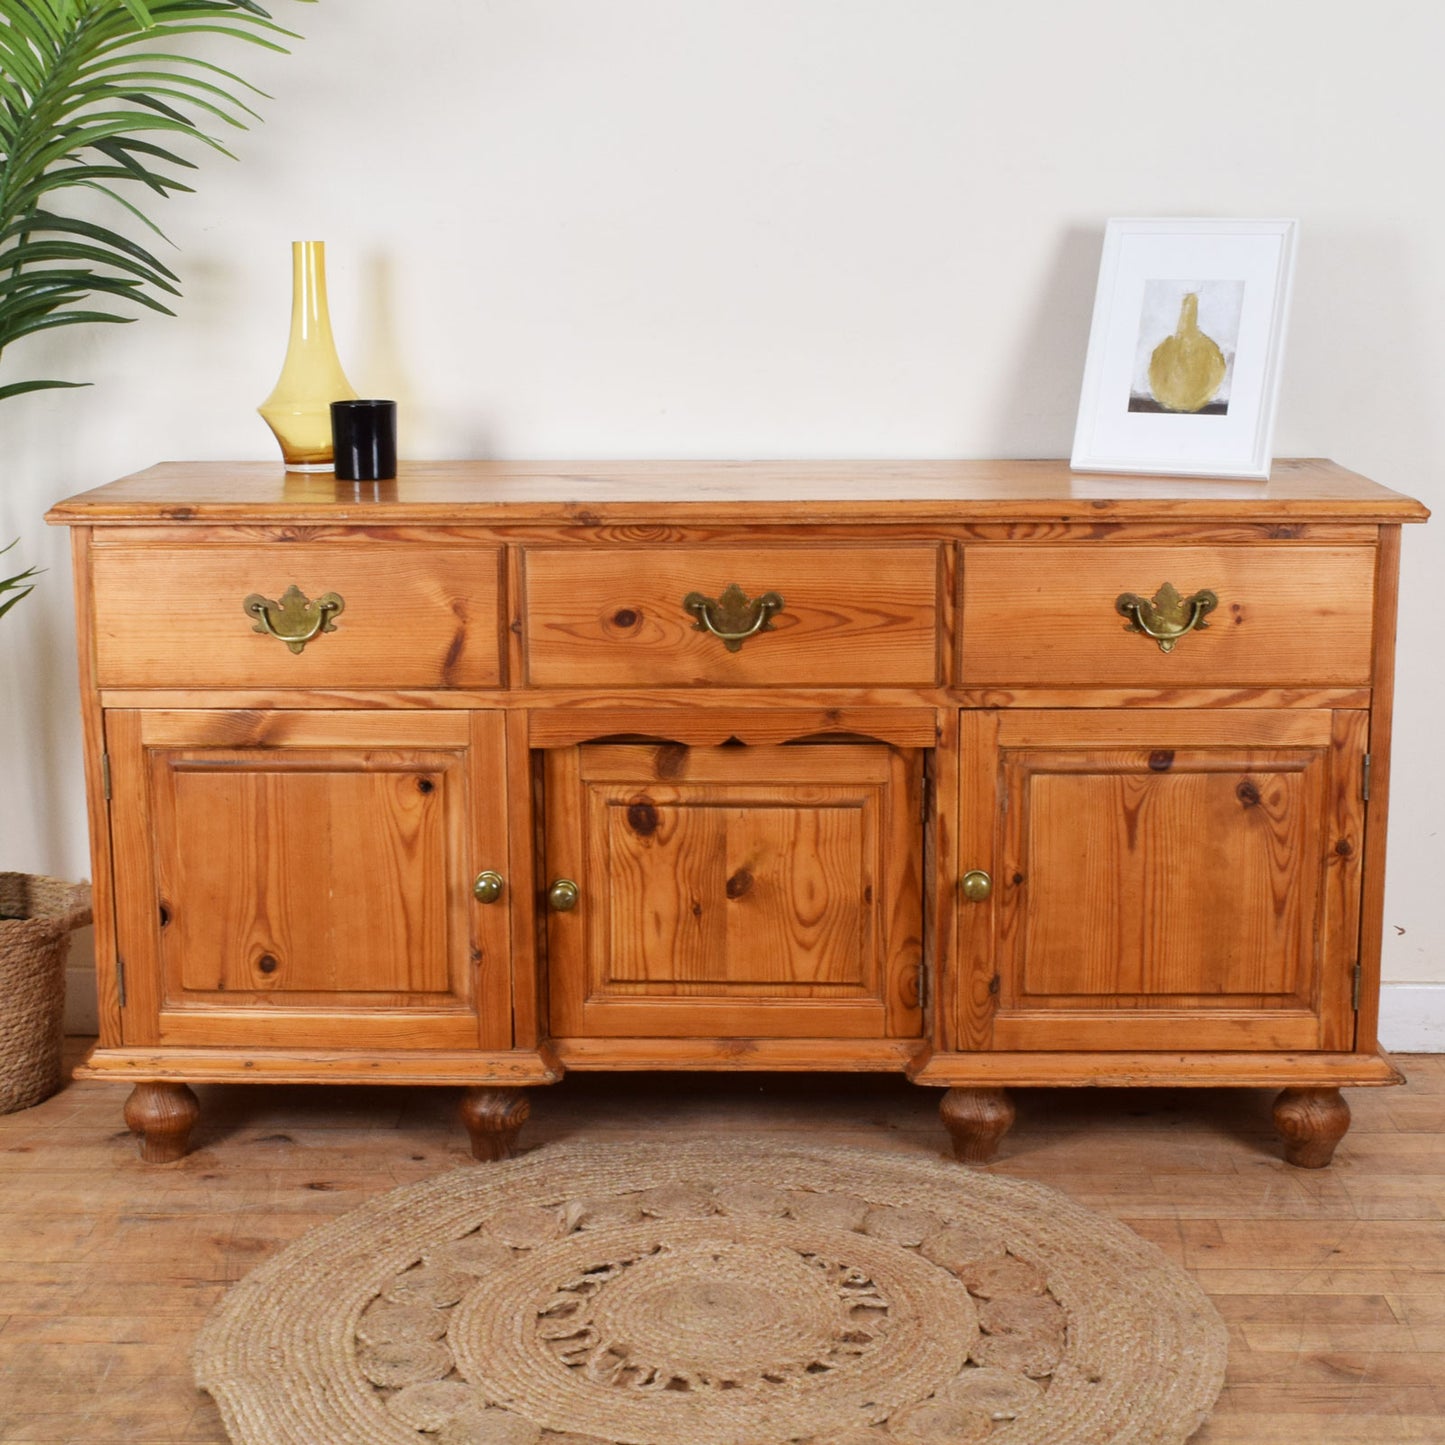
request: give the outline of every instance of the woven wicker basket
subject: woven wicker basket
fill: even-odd
[[[68,934],[91,921],[91,896],[89,884],[72,884],[45,877],[14,873],[0,873],[0,1113],[11,1113],[34,1105],[53,1095],[61,1085],[61,1052]]]

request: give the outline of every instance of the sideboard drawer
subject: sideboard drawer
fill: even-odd
[[[351,687],[430,688],[494,686],[500,682],[500,548],[446,547],[379,542],[321,544],[105,546],[94,549],[96,679],[102,687]],[[259,614],[245,607],[251,597],[279,605],[293,586],[312,604],[334,594],[343,606],[323,619],[301,610],[289,616],[277,605],[264,610],[280,637],[260,632]],[[302,637],[320,622],[325,628],[306,641],[287,644],[283,636]]]
[[[1146,545],[973,546],[964,549],[959,680],[965,686],[1343,686],[1368,684],[1371,678],[1375,553],[1370,546],[1150,546]],[[1203,590],[1213,594],[1217,605],[1200,613],[1201,625],[1174,638],[1171,631],[1189,620],[1188,600]],[[1173,621],[1149,611],[1167,582],[1185,603]],[[1126,595],[1140,600],[1145,624],[1164,635],[1164,643],[1136,629],[1119,605]]]
[[[935,685],[941,676],[938,620],[941,550],[935,542],[887,546],[711,547],[690,546],[601,549],[528,548],[524,560],[524,625],[528,682],[534,686],[803,685]],[[755,605],[770,594],[778,605],[762,613]]]

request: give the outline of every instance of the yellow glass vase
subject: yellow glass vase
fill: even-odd
[[[293,290],[290,336],[282,371],[274,389],[258,409],[279,442],[287,470],[308,471],[330,470],[333,460],[330,402],[359,397],[342,369],[333,338],[327,298],[324,241],[292,242]]]

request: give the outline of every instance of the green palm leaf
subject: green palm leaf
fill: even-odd
[[[191,190],[176,173],[195,168],[183,151],[197,145],[227,153],[213,129],[242,129],[257,116],[252,103],[263,92],[220,64],[185,54],[187,36],[212,34],[278,51],[293,38],[257,0],[0,0],[0,355],[23,337],[59,326],[135,319],[88,306],[92,292],[170,315],[163,297],[179,295],[176,273],[119,228],[65,216],[56,203],[77,187],[99,192],[117,204],[120,228],[134,220],[160,234],[135,197],[162,197]],[[70,383],[47,380],[0,386],[0,398]]]
[[[38,575],[40,569],[32,567],[21,573],[7,578],[0,578],[0,618],[33,590],[34,586],[30,579]],[[0,550],[1,556],[16,544],[13,542]],[[5,394],[0,389],[0,395]]]

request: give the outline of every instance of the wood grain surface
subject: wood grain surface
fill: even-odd
[[[576,880],[582,897],[574,912],[553,914],[548,924],[553,1033],[560,1039],[593,1036],[891,1036],[919,1033],[918,972],[921,962],[921,821],[917,801],[922,755],[867,743],[750,749],[616,744],[554,750],[546,760],[548,875]]]
[[[472,900],[470,882],[483,867],[508,866],[502,714],[314,712],[255,718],[199,711],[111,713],[109,736],[124,855],[116,860],[117,910],[128,968],[124,1040],[129,1045],[360,1045],[449,1049],[511,1045],[508,900],[483,907]]]
[[[1067,1081],[1256,1076],[1311,1090],[1392,1077],[1374,1049],[1398,526],[1427,516],[1421,505],[1324,461],[1281,461],[1265,484],[1075,475],[1060,461],[662,463],[411,463],[394,482],[356,486],[258,464],[167,464],[59,505],[50,520],[74,525],[103,1043],[90,1069],[164,1084],[231,1076],[356,1079],[381,1066],[402,1077],[506,1088],[553,1074],[558,1056],[577,1069],[910,1068],[922,1082],[989,1089],[985,1064]],[[1170,653],[1124,627],[1117,594],[1151,595],[1163,584],[1216,590],[1220,606]],[[299,655],[254,630],[241,601],[281,593],[342,592],[347,610]],[[732,649],[696,626],[682,599],[729,585],[785,597],[772,626]],[[576,911],[549,912],[546,889],[564,875],[582,887]],[[504,878],[497,903],[476,903],[470,883],[485,868]],[[992,875],[992,895],[971,903],[957,885],[969,868]]]
[[[1391,1056],[1379,1053],[1205,1051],[1201,1049],[1124,1051],[1093,1048],[1087,1051],[969,1052],[925,1051],[908,1064],[908,1075],[915,1083],[938,1086],[995,1084],[1011,1087],[1170,1087],[1193,1088],[1232,1087],[1276,1087],[1294,1081],[1311,1086],[1398,1086],[1406,1081]]]
[[[98,682],[100,686],[483,687],[500,683],[500,548],[441,548],[395,544],[375,537],[352,546],[202,547],[175,545],[94,549],[94,624]],[[312,601],[333,592],[346,603],[333,625],[295,654],[281,641],[259,632],[242,604],[253,593],[276,602],[294,584]]]
[[[1137,1230],[1196,1278],[1224,1317],[1231,1339],[1225,1391],[1194,1445],[1440,1445],[1445,1427],[1445,1056],[1406,1058],[1407,1088],[1350,1093],[1355,1122],[1328,1171],[1297,1170],[1282,1162],[1270,1115],[1273,1090],[1016,1091],[1017,1120],[990,1172],[1045,1183]],[[461,1090],[204,1086],[195,1151],[176,1165],[144,1166],[119,1118],[129,1083],[79,1083],[35,1109],[0,1117],[0,1440],[6,1445],[226,1445],[218,1412],[191,1381],[187,1354],[204,1317],[235,1281],[317,1224],[351,1210],[384,1189],[473,1164],[455,1114]],[[948,1146],[937,1119],[938,1094],[886,1076],[587,1076],[532,1092],[524,1149],[558,1141],[622,1142],[714,1137],[724,1146],[758,1134],[937,1158]]]
[[[940,551],[936,544],[898,546],[875,541],[868,544],[710,548],[689,546],[552,549],[524,549],[522,609],[527,681],[532,685],[667,687],[680,684],[725,686],[932,685],[942,677],[939,635]],[[734,583],[753,601],[770,592],[782,597],[783,609],[732,652],[681,605],[694,592],[715,601]]]
[[[1358,1047],[1373,1048],[1377,1039],[1385,890],[1387,825],[1392,772],[1391,743],[1393,728],[1401,527],[1381,527],[1377,558],[1376,615],[1376,639],[1372,679],[1374,702],[1369,721],[1368,749],[1371,761],[1369,798],[1364,810],[1363,885],[1360,950],[1361,977],[1361,1005],[1357,1019]]]
[[[168,462],[57,504],[47,519],[56,524],[114,521],[133,523],[293,522],[311,524],[461,524],[496,520],[564,523],[580,526],[786,522],[819,514],[847,521],[953,522],[965,508],[970,522],[1084,523],[1258,520],[1265,511],[1276,526],[1326,519],[1342,521],[1423,521],[1429,512],[1421,504],[1323,459],[1278,459],[1267,483],[1074,474],[1063,460],[906,461],[474,461],[402,462],[395,481],[358,486],[323,475],[287,474],[277,462]]]
[[[1206,547],[1183,544],[1169,547],[1009,546],[965,549],[959,679],[964,686],[1285,686],[1365,684],[1370,680],[1375,557],[1373,547],[1247,546]],[[1147,635],[1131,632],[1114,604],[1123,593],[1149,600],[1168,581],[1184,598],[1203,588],[1215,592],[1219,605],[1166,653]]]
[[[548,1045],[510,1050],[420,1048],[409,1050],[375,1048],[323,1050],[252,1045],[193,1048],[96,1048],[76,1065],[74,1077],[90,1079],[171,1080],[188,1079],[202,1083],[333,1083],[404,1087],[419,1085],[552,1084],[564,1076],[555,1053]]]
[[[106,965],[116,957],[111,828],[106,771],[106,724],[104,707],[95,683],[95,664],[92,622],[92,581],[90,571],[91,527],[74,527],[71,540],[87,819],[93,898],[94,952],[97,959],[96,982],[98,1028],[106,1043],[120,1044],[122,1036],[122,1013],[115,969]]]
[[[1113,715],[1014,711],[975,724],[975,748],[997,751],[971,760],[961,812],[974,820],[966,866],[990,870],[996,885],[989,901],[961,906],[962,955],[973,962],[974,981],[958,994],[966,1039],[1000,1049],[1344,1049],[1354,1042],[1351,978],[1359,919],[1363,713],[1220,711],[1208,715],[1132,712],[1133,746],[1116,747]]]

